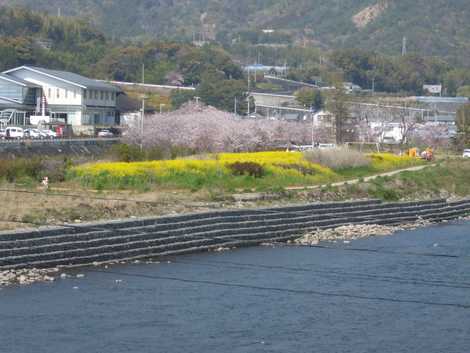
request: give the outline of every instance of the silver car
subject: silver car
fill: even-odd
[[[463,153],[462,157],[465,158],[470,158],[470,149],[465,149],[463,152]]]

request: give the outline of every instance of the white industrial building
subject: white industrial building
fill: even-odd
[[[119,113],[116,107],[117,95],[122,92],[118,87],[104,82],[88,78],[74,73],[27,66],[22,66],[3,72],[0,76],[0,124],[7,125],[30,125],[36,123],[39,117],[40,122],[50,126],[59,125],[71,128],[75,134],[94,134],[97,129],[115,127],[120,124]]]

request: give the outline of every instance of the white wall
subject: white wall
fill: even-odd
[[[116,93],[108,91],[97,90],[91,89],[93,90],[87,90],[86,94],[86,98],[84,99],[85,105],[89,106],[112,107],[116,107]]]
[[[82,103],[82,89],[78,86],[66,83],[56,79],[24,69],[12,72],[11,75],[36,84],[41,86],[46,97],[48,104],[55,105],[76,105],[80,106]]]

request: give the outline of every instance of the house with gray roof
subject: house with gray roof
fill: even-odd
[[[116,108],[117,95],[122,92],[119,88],[105,82],[92,79],[74,73],[29,66],[22,66],[3,72],[0,76],[0,110],[9,109],[17,109],[25,112],[27,116],[40,112],[43,104],[50,123],[72,127],[74,133],[94,134],[96,128],[111,127],[119,125],[119,113]],[[25,120],[23,125],[29,125],[28,119]]]

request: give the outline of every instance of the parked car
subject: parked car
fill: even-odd
[[[100,130],[97,135],[98,137],[102,137],[109,138],[114,137],[114,135],[110,130],[104,129],[105,130]]]
[[[0,139],[5,139],[6,137],[6,130],[4,129],[0,129]]]
[[[24,137],[24,131],[22,128],[16,127],[7,127],[6,130],[6,138],[9,139],[23,139]]]
[[[470,149],[465,149],[463,152],[463,158],[470,158]]]
[[[320,143],[319,145],[318,143],[318,148],[321,149],[335,149],[337,147],[336,144],[330,143],[323,143],[325,144]]]
[[[45,137],[42,138],[51,139],[57,138],[57,133],[51,130],[46,129],[42,129],[38,131]]]
[[[35,139],[40,139],[44,138],[44,134],[43,134],[37,129],[28,129],[24,130],[24,135],[26,138]]]

